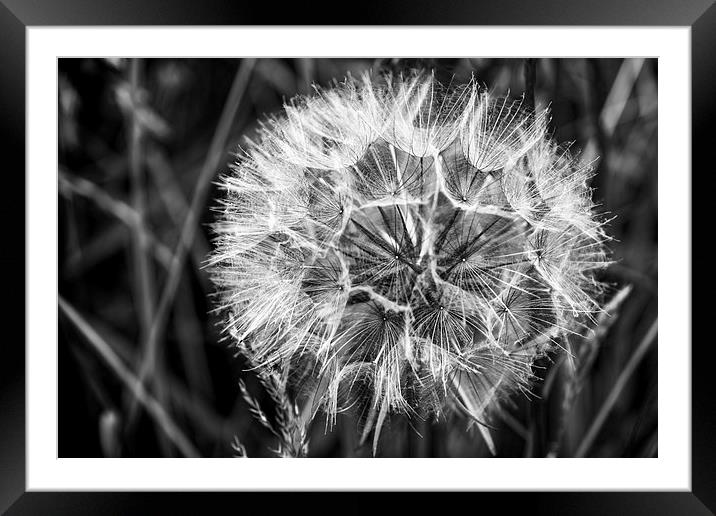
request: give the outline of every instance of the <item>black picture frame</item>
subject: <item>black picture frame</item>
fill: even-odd
[[[5,273],[4,317],[6,330],[0,351],[0,509],[8,514],[138,514],[154,512],[193,514],[212,506],[212,514],[224,507],[233,513],[247,501],[247,493],[198,494],[158,493],[96,493],[25,492],[25,327],[25,276],[32,273],[25,266],[25,196],[32,194],[25,189],[25,85],[26,29],[31,26],[94,25],[216,25],[292,24],[419,25],[589,25],[691,26],[692,179],[713,178],[713,149],[716,138],[716,7],[713,0],[605,0],[598,2],[551,0],[536,4],[523,0],[503,0],[499,2],[457,2],[450,4],[423,0],[368,2],[352,7],[356,12],[330,20],[316,13],[336,13],[335,5],[321,2],[299,3],[284,7],[213,0],[192,3],[167,0],[61,0],[0,0],[0,155],[4,178],[0,222],[6,240],[0,251]],[[711,340],[692,333],[692,492],[474,493],[462,495],[452,503],[463,504],[468,496],[500,507],[500,512],[524,509],[533,514],[708,514],[716,512],[716,413],[714,406],[716,387],[712,374],[714,352]],[[692,185],[692,235],[709,235],[709,200],[698,197],[708,195],[711,185]],[[341,510],[364,511],[374,506],[358,493],[342,495],[339,500]],[[294,493],[287,497],[271,497],[271,510],[295,507],[302,494]],[[692,293],[692,321],[704,321],[710,306]],[[692,248],[692,271],[708,271],[705,254],[695,255]],[[410,501],[422,505],[425,501],[423,494],[414,494]],[[251,501],[265,504],[254,494]]]

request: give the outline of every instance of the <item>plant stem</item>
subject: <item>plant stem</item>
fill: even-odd
[[[148,238],[143,228],[146,224],[146,211],[147,202],[143,171],[143,132],[138,114],[140,107],[140,101],[141,59],[132,59],[130,67],[130,81],[133,110],[128,121],[129,129],[129,159],[131,204],[136,214],[138,221],[132,228],[133,241],[132,252],[139,311],[140,335],[143,340],[147,337],[153,317],[153,283],[148,254]]]

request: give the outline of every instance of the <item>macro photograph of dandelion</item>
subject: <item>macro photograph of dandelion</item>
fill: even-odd
[[[243,58],[64,58],[58,60],[58,420],[59,457],[376,458],[643,458],[658,457],[657,328],[657,60],[648,58]]]

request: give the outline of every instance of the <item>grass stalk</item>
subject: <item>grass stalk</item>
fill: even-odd
[[[151,264],[148,254],[149,243],[146,232],[141,229],[146,225],[147,199],[143,170],[143,130],[138,115],[140,100],[141,59],[133,59],[129,68],[131,92],[134,107],[129,122],[129,145],[128,149],[131,205],[136,213],[137,224],[132,225],[132,256],[135,279],[136,296],[138,301],[138,307],[140,327],[140,337],[143,341],[148,335],[153,320],[154,304],[153,295],[154,287],[153,276],[150,271]]]

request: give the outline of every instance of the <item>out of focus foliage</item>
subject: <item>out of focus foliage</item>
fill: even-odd
[[[519,95],[533,86],[537,108],[550,105],[555,141],[574,143],[586,161],[597,159],[598,171],[591,186],[602,213],[614,219],[607,226],[615,262],[601,277],[610,284],[611,316],[602,318],[594,334],[570,343],[571,357],[563,353],[541,363],[533,399],[516,397],[493,431],[498,456],[655,456],[657,452],[657,352],[652,340],[657,313],[657,62],[643,59],[536,59],[533,73],[523,59],[398,60],[264,59],[256,61],[193,59],[124,60],[62,59],[59,64],[59,295],[76,317],[60,317],[59,410],[59,456],[181,456],[189,451],[204,456],[273,456],[280,445],[268,426],[258,421],[247,398],[256,402],[272,425],[285,410],[222,337],[220,320],[212,313],[211,286],[202,263],[210,251],[214,180],[245,136],[251,136],[264,115],[280,111],[283,102],[296,94],[367,69],[433,68],[441,81],[465,81],[473,75],[491,90]],[[470,457],[490,455],[478,431],[459,419],[426,424],[395,417],[384,430],[377,456],[427,456]],[[351,416],[341,416],[330,433],[319,417],[308,431],[308,456],[371,456],[371,445],[361,446]],[[160,408],[159,415],[134,399],[140,382]],[[124,376],[108,365],[107,354],[118,357],[129,374]],[[189,445],[167,433],[167,420]],[[109,346],[102,353],[97,340]],[[243,395],[238,380],[246,381]]]

